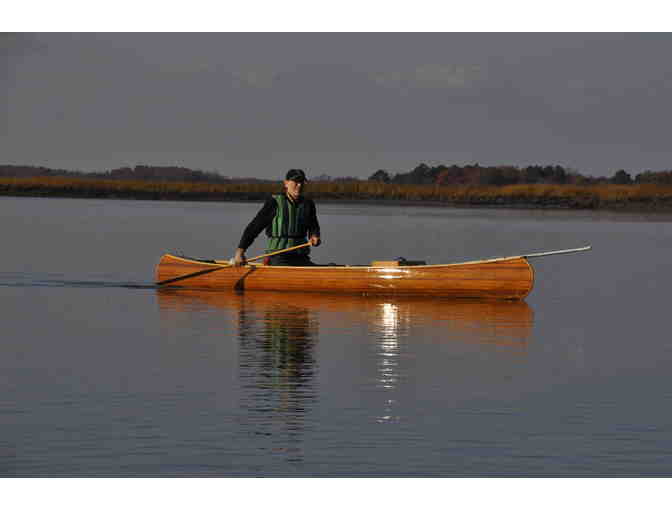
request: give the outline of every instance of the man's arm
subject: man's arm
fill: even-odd
[[[315,203],[311,201],[312,206],[310,212],[308,226],[308,231],[309,239],[313,247],[314,246],[319,246],[321,243],[320,231],[320,227],[317,216],[316,208]]]
[[[268,197],[262,208],[244,230],[234,257],[234,265],[242,265],[246,263],[245,252],[254,241],[259,234],[272,222],[276,212],[277,204],[273,197]]]

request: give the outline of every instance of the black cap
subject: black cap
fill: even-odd
[[[292,180],[298,182],[302,182],[307,181],[307,178],[304,171],[300,169],[291,169],[287,172],[285,180]]]

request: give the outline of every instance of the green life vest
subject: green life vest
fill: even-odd
[[[277,211],[272,223],[268,244],[266,251],[268,253],[303,244],[307,242],[308,218],[308,212],[305,200],[295,203],[290,200],[284,195],[273,195],[277,205]],[[293,253],[307,254],[310,250],[307,248],[302,248]]]

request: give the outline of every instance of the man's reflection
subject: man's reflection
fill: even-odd
[[[238,293],[189,290],[163,290],[157,293],[162,310],[193,310],[199,308],[214,308],[233,313],[235,325],[238,356],[239,408],[240,432],[258,447],[284,457],[288,461],[301,461],[303,454],[302,443],[306,428],[306,420],[315,405],[317,397],[316,387],[317,363],[315,350],[319,329],[317,312],[299,304],[293,304],[287,295]]]
[[[302,453],[302,437],[304,433],[306,416],[314,406],[316,399],[315,379],[317,372],[317,361],[314,353],[318,330],[317,316],[306,308],[279,302],[253,302],[241,296],[238,310],[239,378],[241,386],[240,408],[248,412],[242,416],[254,427],[255,433],[269,436],[273,441],[272,451],[289,454],[288,460],[300,460]]]

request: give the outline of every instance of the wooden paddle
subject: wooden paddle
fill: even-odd
[[[201,270],[181,276],[164,280],[156,283],[158,285],[162,285],[173,282],[182,280],[220,270],[225,268],[236,267],[230,260],[215,260],[216,267],[210,267],[207,269]],[[296,246],[261,255],[248,259],[247,262],[249,262],[291,251],[310,246],[311,242],[308,242],[303,244]]]
[[[247,260],[248,263],[252,261],[258,260],[267,257],[273,256],[279,254],[288,252],[302,248],[310,246],[312,244],[309,242],[296,246],[261,255],[248,259]],[[231,264],[230,260],[215,260],[214,262],[218,264]]]

